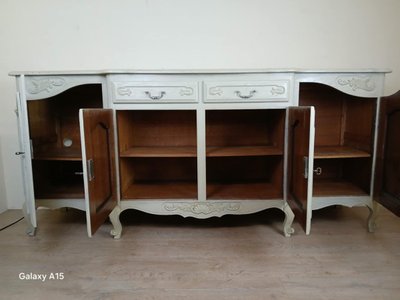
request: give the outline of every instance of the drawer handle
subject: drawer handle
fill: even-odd
[[[150,99],[155,100],[160,100],[166,93],[165,91],[161,91],[159,95],[158,96],[154,96],[150,93],[152,92],[146,91],[145,92],[145,93]]]
[[[252,97],[253,97],[256,92],[256,90],[251,90],[248,95],[242,95],[240,91],[235,91],[235,94],[239,97],[243,99],[248,99]]]

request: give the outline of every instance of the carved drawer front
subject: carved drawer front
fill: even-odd
[[[165,103],[188,102],[198,102],[198,86],[197,82],[126,82],[112,82],[113,88],[113,103]]]
[[[289,80],[271,80],[267,81],[248,81],[216,82],[204,82],[205,102],[265,102],[263,101],[272,102],[285,102],[289,101]]]

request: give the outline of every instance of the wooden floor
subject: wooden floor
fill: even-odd
[[[271,210],[248,216],[231,216],[201,220],[154,216],[132,211],[123,212],[121,219],[125,226],[121,240],[113,240],[109,235],[111,224],[104,224],[93,238],[86,238],[85,214],[77,210],[38,211],[38,219],[40,226],[35,237],[27,237],[24,232],[24,220],[0,232],[0,299],[191,299],[241,300],[246,299],[400,299],[400,219],[381,208],[377,231],[373,234],[367,233],[365,221],[368,213],[367,208],[334,207],[314,212],[312,233],[307,237],[296,222],[295,227],[296,233],[290,238],[285,238],[281,232],[283,214],[279,211]],[[20,273],[51,274],[64,273],[64,280],[28,281],[18,279]],[[9,211],[0,215],[0,228],[21,216],[20,211]]]

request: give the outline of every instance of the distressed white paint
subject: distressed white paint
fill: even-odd
[[[118,201],[119,205],[110,216],[114,226],[113,235],[119,238],[122,229],[119,219],[119,213],[126,209],[136,209],[155,214],[175,214],[200,218],[230,214],[246,214],[274,207],[282,210],[286,214],[283,226],[285,236],[290,236],[292,232],[293,213],[286,203],[286,191],[281,199],[260,201],[248,200],[242,201],[233,199],[224,201],[206,200],[206,170],[205,111],[212,109],[271,109],[284,108],[298,104],[299,82],[317,82],[326,84],[353,95],[362,96],[367,92],[379,97],[383,90],[385,70],[346,71],[341,73],[336,70],[332,72],[299,71],[287,72],[271,71],[264,73],[247,71],[243,72],[222,73],[220,69],[214,72],[208,71],[192,73],[178,73],[174,71],[150,72],[141,74],[137,71],[131,71],[125,74],[120,73],[117,75],[112,71],[108,74],[99,75],[103,72],[80,73],[75,75],[34,73],[16,74],[18,86],[17,96],[21,145],[20,151],[24,152],[21,158],[25,185],[23,185],[26,199],[26,214],[29,218],[29,228],[36,228],[35,206],[46,206],[50,208],[71,207],[86,210],[88,223],[88,231],[90,236],[90,219],[88,197],[84,200],[65,199],[39,200],[35,202],[32,180],[31,159],[27,113],[27,95],[36,99],[40,96],[56,95],[70,87],[86,83],[101,83],[104,97],[103,106],[114,110],[123,109],[156,109],[160,110],[185,109],[196,110],[197,124],[198,201],[166,199],[162,201],[132,201],[128,200]],[[374,227],[372,215],[374,208],[372,197],[312,197],[315,108],[311,108],[308,177],[308,192],[306,234],[310,234],[312,210],[319,209],[330,205],[367,206],[371,212],[368,225],[370,230]],[[287,100],[282,103],[273,101],[267,96],[254,102],[249,102],[245,99],[223,102],[207,102],[210,83],[228,86],[230,92],[237,88],[249,86],[254,89],[255,82],[261,82],[263,87],[285,81],[284,93]],[[138,98],[125,99],[123,104],[115,97],[119,87],[126,87],[125,83],[132,87],[159,87],[166,86],[179,89],[185,85],[190,85],[199,102],[193,103],[175,103],[171,97],[165,103],[161,100],[137,103]],[[87,174],[85,148],[82,146],[83,172]],[[85,137],[82,125],[82,111],[80,111],[81,137]],[[84,180],[85,194],[88,195],[87,175]],[[287,146],[285,146],[284,166],[287,167]],[[283,188],[286,189],[287,182],[285,178]],[[175,97],[179,98],[180,94],[176,92]],[[286,78],[279,82],[277,78]],[[160,78],[165,84],[160,85]],[[362,78],[362,80],[352,80],[355,78]],[[183,102],[192,100],[184,98]],[[199,90],[199,86],[206,87]]]

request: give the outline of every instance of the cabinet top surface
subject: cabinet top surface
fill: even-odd
[[[70,70],[48,71],[13,71],[8,74],[12,76],[26,75],[28,76],[55,75],[96,75],[119,74],[230,74],[235,73],[239,74],[254,73],[390,73],[391,69],[157,69],[149,69],[141,70],[129,69],[125,70],[121,69],[116,69],[112,70]]]

